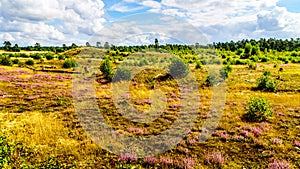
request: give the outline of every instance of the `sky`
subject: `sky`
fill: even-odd
[[[29,0],[0,0],[0,42],[9,41],[13,44],[18,44],[22,46],[34,45],[35,43],[39,43],[43,46],[48,46],[53,45],[60,46],[63,44],[71,45],[73,42],[79,45],[83,45],[88,41],[96,37],[102,44],[110,39],[100,38],[103,37],[116,37],[126,45],[125,41],[122,40],[122,36],[130,37],[136,43],[147,44],[154,43],[153,38],[158,38],[161,43],[177,43],[169,39],[180,39],[185,34],[183,29],[187,29],[191,32],[197,30],[210,42],[214,42],[247,39],[272,38],[296,38],[300,37],[300,0],[121,0]],[[154,18],[158,17],[165,18],[164,16],[170,16],[168,21],[161,19],[156,23],[151,22]],[[194,38],[187,33],[188,38]],[[177,22],[171,21],[173,17],[173,20],[178,19]],[[146,21],[149,25],[145,28]],[[182,33],[177,30],[181,29]]]

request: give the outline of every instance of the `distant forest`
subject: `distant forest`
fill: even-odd
[[[116,51],[121,52],[129,52],[133,53],[139,51],[147,49],[154,48],[158,50],[165,50],[174,52],[175,51],[186,51],[186,53],[193,53],[192,48],[214,48],[220,50],[230,51],[235,52],[245,52],[250,51],[249,55],[255,55],[259,51],[265,52],[271,50],[275,50],[279,52],[286,51],[300,51],[300,38],[293,39],[284,39],[286,40],[280,39],[271,38],[269,39],[261,38],[260,40],[256,40],[252,39],[251,40],[245,39],[240,41],[220,42],[215,42],[211,44],[204,46],[197,43],[193,45],[168,44],[163,45],[159,44],[156,38],[154,44],[147,45],[133,46],[116,46],[107,42],[106,41],[102,47],[100,42],[96,42],[95,46],[87,42],[85,46],[90,47],[94,47],[107,49]],[[72,45],[68,46],[64,44],[61,47],[57,46],[41,46],[39,42],[34,45],[35,46],[19,47],[18,44],[12,45],[10,41],[5,41],[0,49],[1,50],[9,51],[14,52],[20,52],[21,50],[30,51],[48,51],[58,53],[71,49],[79,47],[74,43]]]

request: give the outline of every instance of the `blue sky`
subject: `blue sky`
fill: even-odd
[[[81,45],[92,39],[99,40],[102,44],[111,39],[100,38],[100,36],[108,38],[116,38],[123,43],[134,44],[146,44],[153,43],[153,38],[159,38],[161,43],[172,43],[171,39],[181,34],[183,39],[194,38],[193,40],[199,40],[191,36],[183,37],[185,31],[197,30],[206,37],[209,42],[239,40],[245,38],[251,39],[266,38],[296,38],[300,37],[300,0],[190,0],[100,0],[26,0],[0,0],[0,41],[4,41],[8,40],[21,46],[34,45],[37,41],[43,45],[58,45],[75,43]],[[153,23],[151,21],[151,14],[169,16],[175,20],[179,18],[178,22],[169,21]],[[122,40],[122,37],[131,37],[131,40]],[[153,24],[145,27],[146,20]],[[118,24],[120,18],[124,18],[122,24]],[[187,23],[191,26],[182,27],[183,23]],[[131,17],[138,14],[143,17]],[[150,13],[150,15],[145,15],[145,13]],[[113,32],[107,28],[109,28],[116,32]]]

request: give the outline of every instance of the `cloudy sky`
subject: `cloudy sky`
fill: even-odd
[[[245,38],[250,38],[257,39],[263,37],[267,38],[271,37],[280,38],[295,38],[300,37],[300,0],[122,0],[124,1],[116,0],[0,0],[0,41],[3,42],[7,40],[22,46],[33,45],[38,42],[44,45],[58,45],[75,43],[80,45],[84,44],[97,34],[113,23],[118,23],[118,19],[138,14],[145,13],[162,14],[178,18],[190,24],[205,35],[210,42],[217,41],[222,41],[239,40]],[[143,30],[133,31],[125,31],[127,36],[131,36],[138,32],[140,35]],[[126,27],[135,27],[137,20]],[[149,44],[153,39],[144,37]],[[126,29],[119,25],[118,29]],[[142,20],[146,20],[150,18],[142,18]],[[172,25],[172,27],[176,27],[180,25]],[[145,39],[142,43],[148,43]]]

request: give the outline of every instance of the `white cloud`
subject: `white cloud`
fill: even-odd
[[[127,6],[129,5],[124,3],[120,2],[122,3],[118,3],[111,6],[110,9],[111,11],[124,12],[134,12],[142,9],[144,8],[140,6],[132,8],[133,7]]]
[[[2,0],[0,3],[0,24],[0,32],[13,36],[16,42],[26,42],[22,45],[27,45],[26,41],[34,41],[47,44],[60,44],[71,41],[69,39],[75,40],[74,42],[78,41],[83,37],[89,36],[100,30],[105,21],[104,16],[104,4],[102,0],[87,0],[83,1],[79,0],[45,0],[41,1],[37,0]],[[0,41],[6,40],[8,36],[1,36]],[[22,38],[29,38],[25,40]]]

